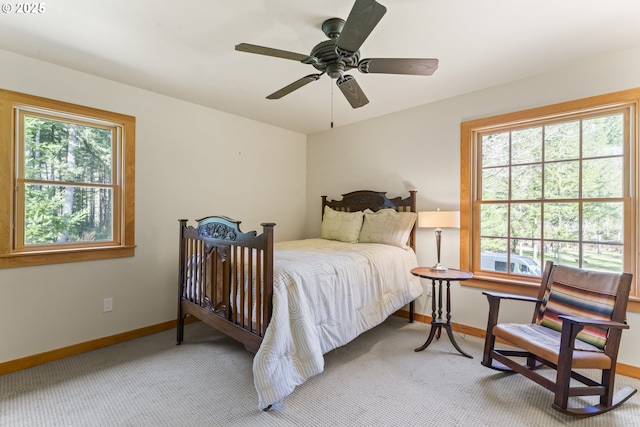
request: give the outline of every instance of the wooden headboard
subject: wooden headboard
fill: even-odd
[[[397,197],[392,199],[386,198],[386,192],[381,192],[366,190],[361,190],[348,193],[342,195],[342,200],[327,200],[327,196],[322,196],[322,215],[326,205],[337,211],[350,212],[361,211],[368,208],[374,211],[387,208],[391,208],[401,212],[417,212],[416,203],[416,190],[409,190],[409,197],[405,198]],[[417,220],[410,234],[409,241],[410,247],[416,250],[415,239],[416,234]]]

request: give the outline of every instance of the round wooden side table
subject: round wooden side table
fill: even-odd
[[[450,286],[450,281],[462,281],[471,279],[474,275],[467,271],[452,269],[448,269],[445,271],[433,270],[427,267],[418,267],[411,270],[412,275],[432,280],[432,317],[430,333],[425,343],[420,347],[415,349],[416,352],[421,351],[428,347],[435,337],[440,338],[441,330],[444,327],[451,342],[458,352],[469,358],[474,358],[462,350],[457,343],[453,334],[451,320],[451,309]],[[443,298],[443,282],[446,282],[446,319],[442,318]],[[438,300],[437,313],[436,312],[436,295]],[[436,294],[436,281],[439,285]]]

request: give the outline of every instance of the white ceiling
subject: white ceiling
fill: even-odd
[[[322,22],[331,16],[346,19],[355,0],[237,0],[233,1],[213,0],[44,0],[45,12],[40,14],[0,13],[0,48],[99,76],[306,134],[329,129],[332,117],[336,127],[375,117],[559,68],[571,61],[640,45],[640,0],[378,0],[388,11],[361,48],[361,58],[390,57],[434,57],[440,59],[440,66],[433,76],[362,74],[356,70],[351,72],[371,102],[360,109],[352,109],[331,78],[326,75],[279,100],[266,100],[267,95],[316,70],[311,66],[289,60],[235,51],[234,45],[245,42],[309,55],[313,46],[326,39],[320,28]]]

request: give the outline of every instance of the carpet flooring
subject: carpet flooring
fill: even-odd
[[[240,345],[200,322],[187,325],[183,345],[175,346],[175,330],[167,331],[32,368],[0,376],[0,427],[149,426],[409,426],[416,425],[453,426],[604,426],[640,426],[640,398],[637,394],[616,410],[592,418],[576,419],[559,413],[551,408],[553,396],[550,392],[522,376],[499,373],[480,365],[483,342],[478,338],[455,334],[458,344],[475,358],[469,359],[458,354],[445,335],[418,354],[412,350],[422,344],[428,335],[429,325],[418,323],[410,324],[404,319],[393,316],[381,325],[365,333],[349,344],[325,355],[325,371],[298,387],[285,401],[285,410],[264,412],[258,410],[251,368],[253,356]],[[640,380],[617,376],[616,388],[628,385],[640,388]]]

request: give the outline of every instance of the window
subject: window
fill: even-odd
[[[0,268],[134,256],[134,186],[135,118],[123,115],[2,90],[0,90],[0,203]]]
[[[462,123],[461,128],[462,163],[461,168],[461,267],[474,273],[474,281],[464,283],[489,288],[535,292],[546,261],[600,271],[631,272],[638,277],[635,249],[639,240],[635,221],[638,199],[636,180],[639,166],[635,153],[637,142],[637,121],[640,90],[632,90],[536,109]],[[634,307],[640,308],[638,291],[633,289]]]

